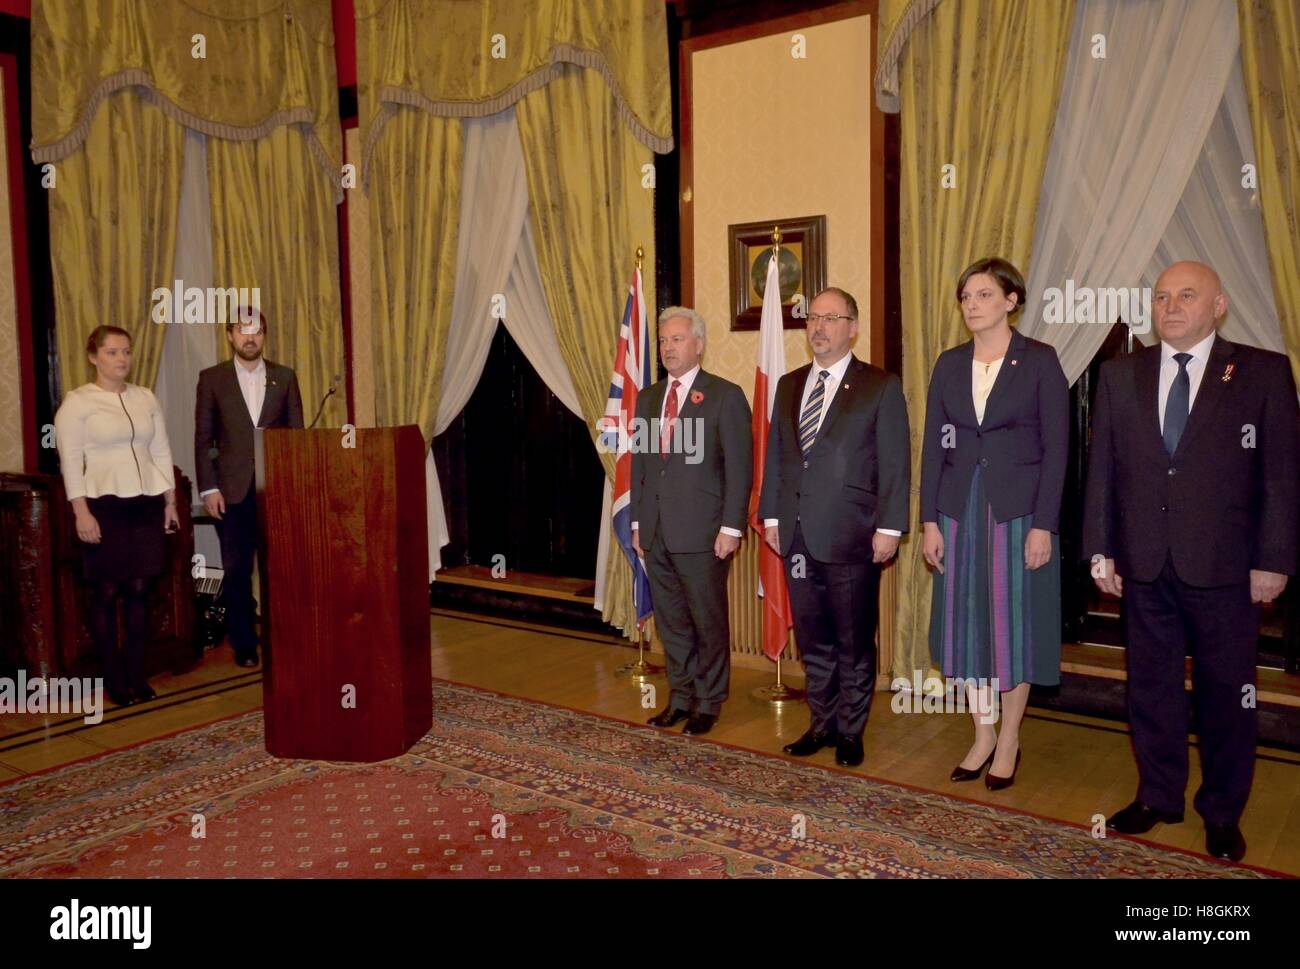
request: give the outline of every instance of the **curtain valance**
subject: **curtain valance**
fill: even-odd
[[[210,136],[235,141],[259,140],[281,125],[297,125],[306,133],[314,159],[335,186],[336,199],[341,201],[340,173],[341,141],[330,0],[37,0],[32,9],[32,50],[33,160],[38,164],[66,160],[84,144],[97,110],[114,93],[130,88],[177,123]]]
[[[483,0],[473,3],[429,3],[418,0],[356,0],[359,94],[363,140],[363,166],[366,170],[375,141],[398,106],[411,106],[445,118],[484,117],[501,112],[558,77],[566,64],[594,71],[602,77],[623,123],[636,140],[659,154],[673,149],[670,80],[665,65],[667,46],[666,23],[661,0],[537,0],[525,4],[514,0]]]

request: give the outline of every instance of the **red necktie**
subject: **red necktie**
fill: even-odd
[[[681,385],[679,380],[673,380],[670,389],[663,424],[661,429],[660,452],[662,457],[666,460],[671,452],[671,444],[676,420],[678,413],[678,396],[677,392]]]

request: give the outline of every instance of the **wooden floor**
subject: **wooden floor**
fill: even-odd
[[[879,778],[1086,825],[1129,802],[1136,789],[1136,771],[1125,725],[1107,721],[1030,709],[1022,730],[1023,761],[1014,787],[993,795],[979,782],[953,785],[946,778],[972,742],[968,714],[894,713],[889,693],[876,693],[865,738],[866,761],[859,771]],[[634,722],[643,722],[653,711],[644,709],[639,685],[616,671],[636,656],[635,650],[602,637],[567,634],[521,623],[476,620],[441,611],[432,617],[434,677]],[[107,712],[102,724],[88,726],[79,718],[14,715],[0,716],[0,781],[129,745],[260,707],[261,672],[238,669],[226,650],[210,653],[200,668],[178,677],[159,677],[151,681],[160,698],[148,705]],[[1261,748],[1258,754],[1252,797],[1241,825],[1249,846],[1246,862],[1300,876],[1300,755]],[[782,713],[751,698],[750,692],[773,681],[770,672],[734,668],[730,698],[710,739],[774,754],[805,730],[809,715],[802,704]],[[1158,827],[1147,837],[1161,844],[1203,851],[1204,830],[1190,803],[1200,777],[1194,751],[1184,824]],[[666,679],[654,678],[656,707],[667,698]],[[810,762],[834,767],[833,751],[821,751]]]

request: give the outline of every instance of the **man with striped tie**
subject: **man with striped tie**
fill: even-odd
[[[858,307],[852,295],[833,286],[819,293],[810,304],[806,327],[815,362],[785,374],[777,384],[758,516],[764,519],[766,542],[785,558],[794,629],[805,670],[811,725],[804,735],[783,749],[794,756],[807,756],[825,747],[835,747],[837,764],[856,767],[863,759],[862,736],[875,683],[877,602],[881,566],[893,557],[908,523],[910,476],[909,428],[900,379],[856,358],[851,351],[858,332]]]

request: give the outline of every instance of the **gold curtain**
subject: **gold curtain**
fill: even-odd
[[[432,441],[438,407],[454,293],[463,140],[460,120],[436,117],[418,109],[402,107],[394,113],[371,160],[370,196],[372,257],[372,342],[375,373],[376,417],[379,426],[418,423],[427,442]]]
[[[547,0],[526,4],[503,0],[432,4],[411,0],[357,0],[358,80],[364,182],[372,205],[374,348],[378,423],[418,422],[429,439],[438,404],[453,295],[463,147],[460,118],[488,116],[515,105],[527,170],[533,231],[549,310],[590,430],[603,412],[621,312],[638,242],[647,249],[646,267],[653,267],[653,180],[641,167],[673,146],[665,13],[660,0]],[[633,628],[629,568],[616,549],[611,558],[605,618],[624,630]],[[647,271],[647,307],[653,312],[653,270]],[[612,460],[602,454],[606,473],[612,476]]]
[[[1262,218],[1274,294],[1284,340],[1296,381],[1300,385],[1300,7],[1275,0],[1238,0],[1242,63],[1253,132]]]
[[[643,166],[652,163],[652,156],[621,121],[617,105],[597,73],[567,66],[558,78],[524,98],[516,109],[528,180],[532,224],[545,295],[563,357],[575,387],[594,445],[596,422],[604,412],[617,337],[617,319],[625,300],[637,244],[645,248],[644,290],[648,316],[653,317],[655,304],[653,278],[654,254],[653,193],[645,184]],[[610,554],[603,618],[626,632],[636,627],[631,600],[631,572],[625,558],[615,547]],[[614,476],[613,454],[600,453],[607,476]],[[655,346],[652,320],[651,347]]]
[[[37,163],[58,162],[82,146],[99,106],[114,93],[129,88],[177,123],[216,138],[246,140],[261,138],[280,125],[301,124],[311,144],[313,157],[327,178],[337,181],[341,146],[330,0],[37,0],[32,9],[32,52],[33,158]]]
[[[62,389],[65,394],[93,377],[84,348],[93,328],[102,324],[121,326],[133,335],[132,382],[152,387],[161,357],[164,328],[151,321],[152,290],[171,287],[183,157],[184,130],[151,104],[124,92],[107,98],[88,124],[81,148],[53,166],[53,183],[48,187],[51,257],[58,322],[56,334]]]
[[[212,216],[212,242],[214,277],[220,286],[260,289],[260,305],[268,320],[267,357],[290,364],[297,373],[308,423],[334,378],[338,377],[337,392],[327,403],[318,427],[339,427],[346,419],[346,390],[344,385],[335,182],[320,176],[308,142],[296,126],[280,126],[256,141],[209,140],[208,169]],[[223,351],[228,358],[229,346],[222,340]]]
[[[983,0],[978,4],[946,0],[914,28],[900,64],[901,134],[900,264],[903,311],[903,378],[912,433],[913,481],[912,522],[919,521],[920,443],[930,369],[940,352],[969,338],[952,293],[962,269],[977,258],[994,255],[1006,258],[1027,274],[1038,200],[1070,40],[1074,0]],[[892,675],[905,677],[931,668],[928,634],[932,580],[922,558],[919,530],[901,546],[898,576],[898,633]],[[956,186],[942,187],[943,166],[951,164]]]
[[[273,344],[302,377],[304,399],[314,402],[341,365],[335,203],[342,200],[338,160],[341,156],[330,0],[45,0],[34,5],[32,23],[33,161],[54,164],[58,187],[50,191],[51,249],[58,316],[58,344],[65,391],[85,379],[84,342],[93,326],[111,321],[137,333],[134,379],[149,386],[156,380],[164,330],[148,323],[151,291],[171,284],[185,127],[208,135],[217,286],[259,286],[275,330]]]
[[[873,82],[878,110],[889,113],[899,113],[899,65],[913,31],[928,18],[940,0],[879,0],[877,16],[877,66]]]
[[[565,65],[578,65],[601,77],[623,123],[642,143],[661,153],[672,149],[666,19],[661,0],[479,0],[473,3],[430,3],[425,0],[356,0],[359,58],[369,62],[359,73],[363,159],[367,162],[394,105],[409,105],[443,117],[483,117],[502,111],[557,78]]]

